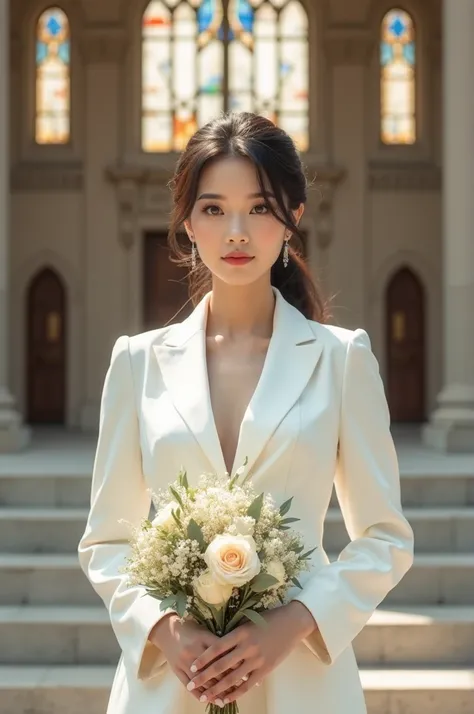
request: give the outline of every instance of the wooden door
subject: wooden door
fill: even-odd
[[[170,253],[167,243],[167,234],[163,232],[146,232],[144,240],[144,278],[143,309],[144,329],[149,330],[165,326],[169,322],[182,322],[192,311],[193,307],[190,301],[186,306],[189,297],[188,292],[187,270],[178,266],[170,260]],[[186,305],[181,311],[182,305]]]
[[[425,337],[424,292],[423,287],[416,275],[409,268],[402,268],[392,279],[387,289],[386,307],[388,377],[387,391],[392,420],[396,422],[423,422],[425,417]]]
[[[43,269],[32,281],[28,290],[27,305],[27,368],[28,422],[35,424],[64,424],[66,411],[66,296],[62,281],[52,269]]]

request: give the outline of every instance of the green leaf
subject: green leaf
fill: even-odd
[[[280,510],[280,514],[282,517],[286,515],[289,511],[290,510],[293,499],[293,497],[292,497],[286,501],[281,505]]]
[[[260,614],[253,610],[249,609],[242,610],[243,615],[247,617],[250,621],[259,626],[268,627],[268,623]]]
[[[267,573],[259,573],[250,583],[251,590],[258,593],[260,592],[264,592],[274,585],[278,583],[278,579],[271,575]]]
[[[174,498],[184,511],[185,510],[183,502],[178,492],[175,487],[171,485],[169,488]]]
[[[187,477],[187,473],[185,469],[181,468],[179,475],[179,483],[181,487],[185,488],[186,492],[188,490],[189,486],[188,480]]]
[[[303,589],[302,586],[296,577],[293,577],[291,580],[291,581],[294,585],[300,589]]]
[[[314,548],[301,555],[300,558],[301,560],[305,560],[309,558],[312,554],[314,552],[319,548],[317,547]]]
[[[176,610],[180,617],[184,617],[185,612],[187,607],[187,598],[186,594],[182,591],[177,592],[177,605]]]
[[[192,540],[196,540],[199,544],[202,553],[207,549],[207,544],[204,537],[201,527],[192,519],[188,523],[187,534],[188,538]]]
[[[180,519],[181,511],[179,508],[175,511],[173,508],[171,512],[172,514],[172,516],[179,528],[180,527],[181,529],[182,525]]]
[[[258,496],[257,496],[249,507],[247,511],[247,516],[252,517],[257,522],[259,521],[263,505],[264,493],[262,493]]]
[[[291,549],[294,553],[299,554],[304,550],[304,545],[299,546],[295,545],[291,547]]]
[[[294,523],[299,521],[302,519],[296,518],[286,518],[281,521],[281,522],[282,525],[286,525],[290,523]]]
[[[164,611],[165,610],[169,608],[171,608],[176,609],[177,597],[176,593],[171,595],[163,599],[160,604],[160,610]]]

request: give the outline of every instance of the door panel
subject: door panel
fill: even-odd
[[[52,269],[43,269],[33,280],[28,290],[27,307],[28,311],[27,322],[28,327],[27,344],[28,422],[38,424],[64,424],[66,409],[66,298],[62,281]]]
[[[388,398],[392,420],[396,422],[423,422],[425,417],[425,375],[424,292],[422,284],[412,271],[404,267],[392,279],[387,289],[386,304],[387,353],[388,365]]]

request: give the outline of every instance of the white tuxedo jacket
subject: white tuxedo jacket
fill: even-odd
[[[316,546],[311,571],[301,576],[303,589],[291,593],[310,610],[320,630],[299,645],[262,685],[240,699],[241,714],[286,714],[295,707],[324,714],[365,714],[366,710],[356,662],[351,644],[385,596],[402,578],[413,562],[413,533],[401,510],[398,464],[389,428],[389,416],[378,366],[365,331],[354,332],[309,321],[274,289],[276,299],[273,332],[261,377],[241,424],[233,472],[248,458],[247,472],[258,490],[272,493],[278,503],[294,496],[291,515],[302,519],[296,526],[303,534],[308,548]],[[99,436],[93,476],[90,514],[79,548],[80,565],[109,610],[111,622],[122,651],[109,703],[109,714],[204,714],[205,706],[195,701],[168,667],[163,654],[148,641],[149,632],[162,615],[158,601],[144,594],[142,588],[128,588],[121,569],[129,552],[127,528],[120,519],[137,524],[150,512],[150,489],[166,488],[184,465],[191,483],[204,471],[226,472],[211,408],[207,375],[205,334],[209,294],[183,323],[131,337],[121,336],[115,345],[103,392]],[[331,564],[322,546],[323,527],[334,483],[351,542]]]

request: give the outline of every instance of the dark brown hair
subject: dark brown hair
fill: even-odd
[[[200,174],[207,162],[223,157],[243,157],[251,160],[255,166],[261,191],[264,197],[268,194],[265,184],[266,177],[276,200],[277,210],[269,200],[269,208],[275,217],[293,233],[289,246],[289,263],[286,269],[283,264],[283,245],[280,256],[271,269],[271,284],[279,289],[285,299],[309,319],[325,322],[327,318],[326,305],[302,255],[301,249],[303,234],[294,221],[292,212],[307,200],[307,183],[300,157],[292,140],[287,133],[262,116],[246,112],[225,114],[211,121],[196,132],[189,141],[178,162],[174,176],[170,184],[174,203],[168,237],[169,243],[178,263],[184,266],[191,266],[191,253],[189,241],[180,233],[184,221],[189,218],[196,200]],[[195,304],[211,289],[212,275],[202,261],[198,261],[197,267],[189,275],[191,301]]]

